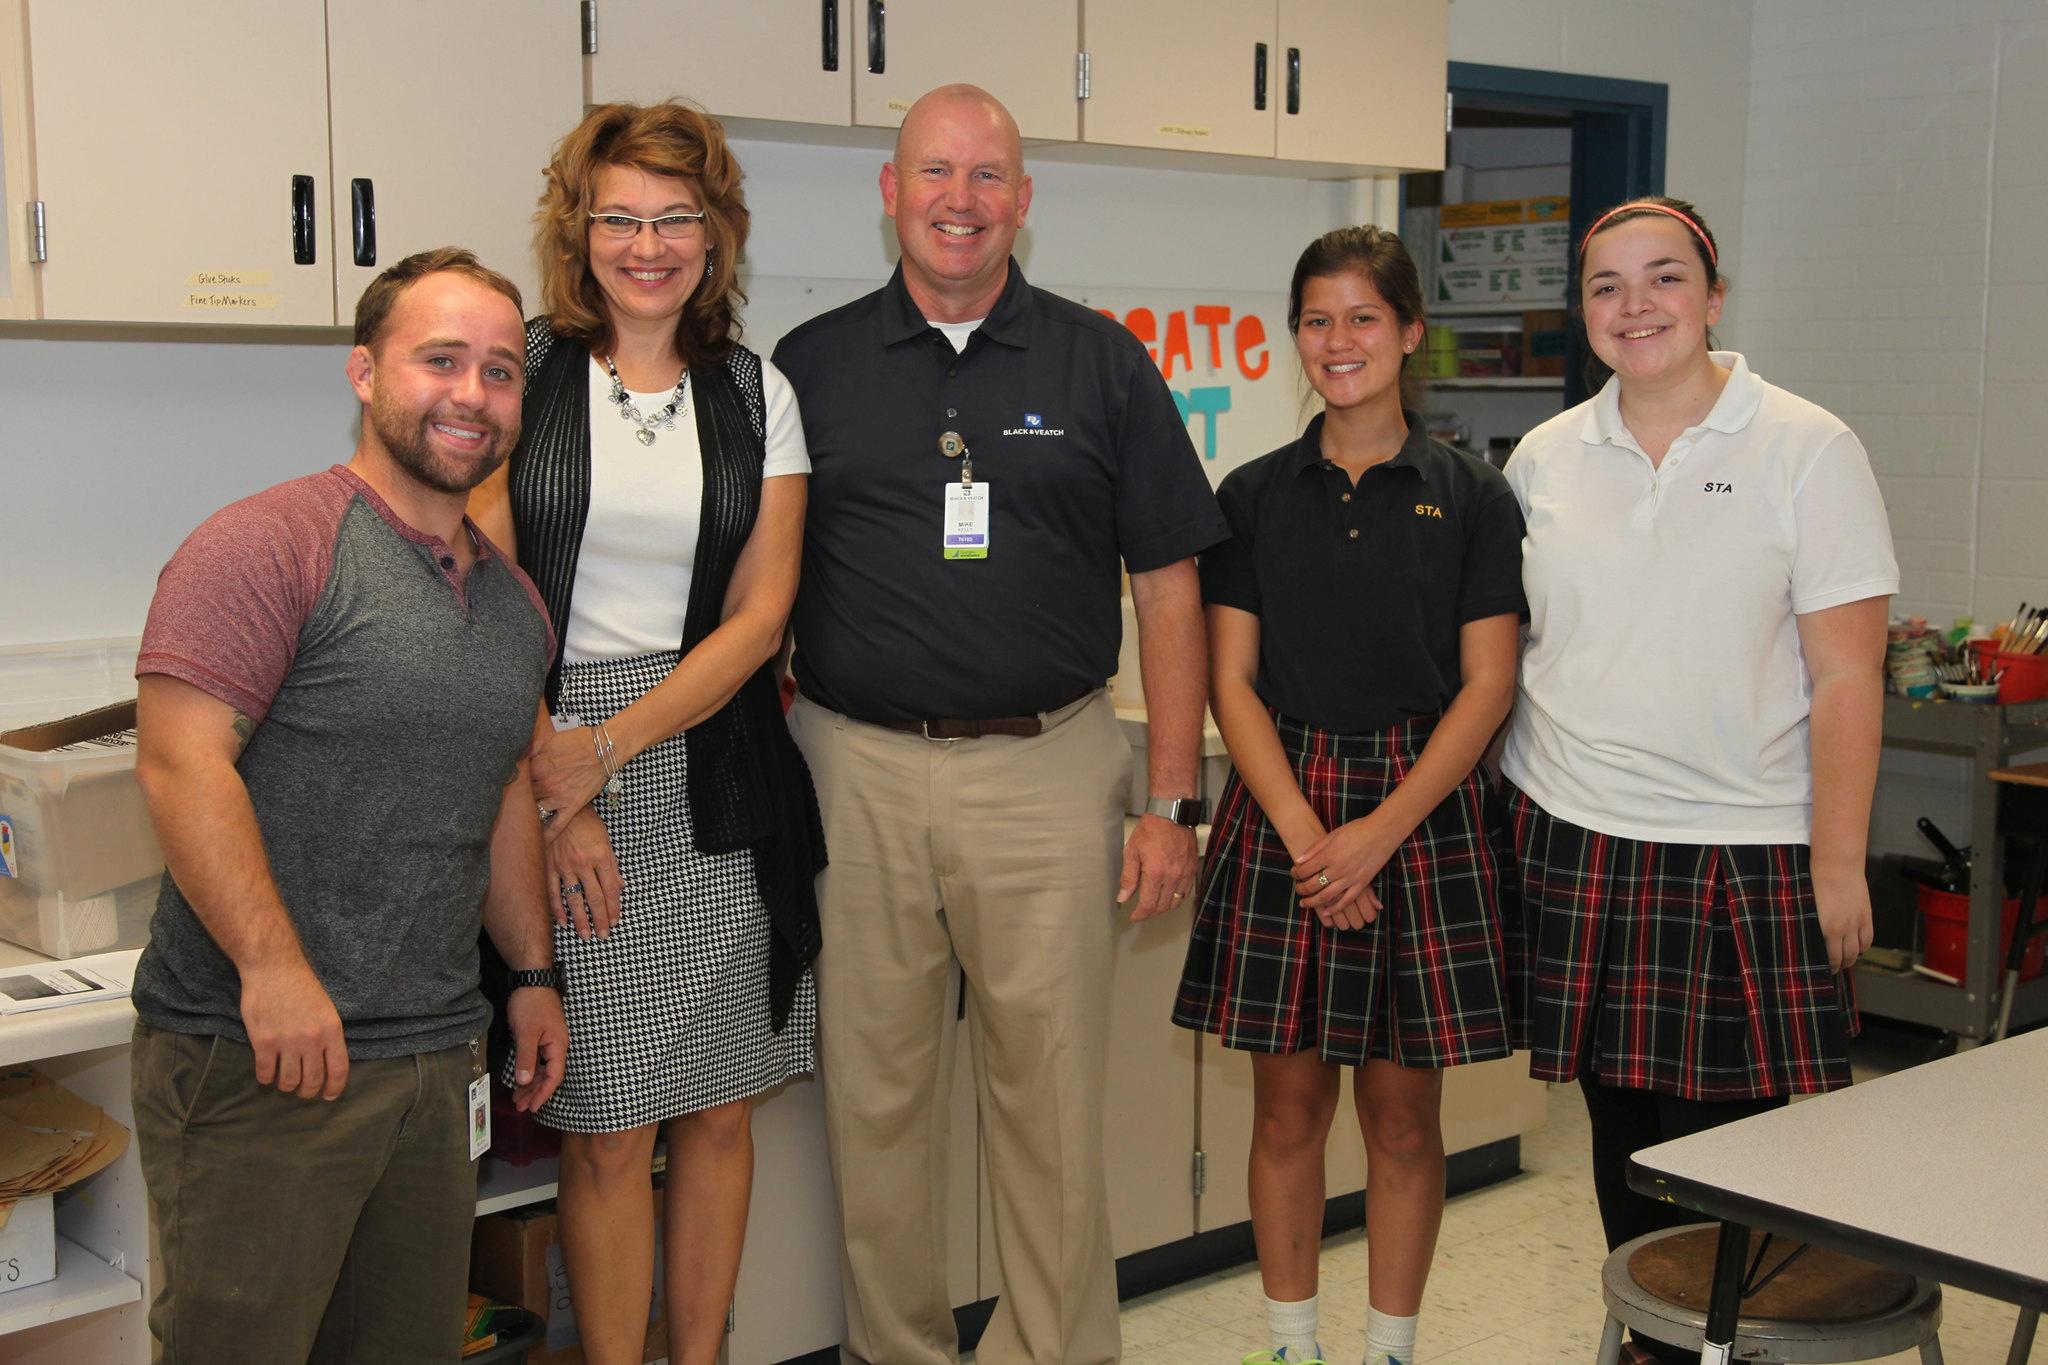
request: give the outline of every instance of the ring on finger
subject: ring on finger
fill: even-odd
[[[565,883],[561,888],[563,895],[581,895],[585,889],[583,884],[580,880],[572,883]]]
[[[1326,888],[1331,885],[1331,880],[1327,874],[1318,872],[1315,880],[1319,888]]]

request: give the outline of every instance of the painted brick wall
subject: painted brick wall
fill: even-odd
[[[1730,262],[1741,311],[1731,339],[1767,377],[1823,404],[1851,423],[1869,448],[1889,505],[1904,578],[1898,607],[1944,621],[1956,615],[2007,616],[2020,601],[2048,599],[2048,465],[2036,452],[2048,422],[2038,357],[2048,346],[2048,266],[2040,251],[2048,216],[2048,11],[2028,0],[1962,0],[1938,6],[1906,0],[1805,0],[1755,6],[1741,250]]]
[[[1728,339],[1767,377],[1828,407],[1849,422],[1866,443],[1885,493],[1903,572],[1897,608],[1942,622],[1967,612],[1985,620],[2009,615],[2020,601],[2048,601],[2048,392],[2041,359],[2048,354],[2048,8],[2033,0],[1957,0],[1939,6],[1908,0],[1765,0],[1754,7],[1742,249],[1729,263],[1741,311]],[[1927,854],[1912,821],[1926,813],[1961,843],[1967,839],[1968,771],[1960,760],[1887,748],[1873,821],[1873,848]]]

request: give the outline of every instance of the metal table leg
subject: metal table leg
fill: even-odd
[[[1701,1352],[1701,1365],[1727,1365],[1732,1361],[1749,1241],[1749,1227],[1738,1223],[1723,1221],[1718,1239],[1714,1271]]]

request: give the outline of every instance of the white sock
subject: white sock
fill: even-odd
[[[1378,1310],[1369,1308],[1365,1365],[1415,1365],[1415,1344],[1418,1315],[1399,1317],[1382,1313]]]
[[[1296,1302],[1285,1302],[1265,1298],[1269,1330],[1274,1352],[1286,1350],[1291,1359],[1304,1360],[1317,1356],[1318,1295],[1311,1295],[1308,1299]]]

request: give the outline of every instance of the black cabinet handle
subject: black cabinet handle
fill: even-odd
[[[886,67],[886,10],[884,0],[868,0],[868,69],[871,74],[882,74]]]
[[[1291,47],[1286,50],[1288,67],[1285,112],[1290,115],[1297,115],[1300,111],[1301,79],[1301,61],[1299,49]]]
[[[840,54],[838,8],[839,0],[822,0],[822,54],[821,69],[828,72],[836,72],[840,67]]]
[[[293,175],[291,179],[291,236],[293,259],[296,264],[307,265],[316,263],[316,243],[314,223],[314,178],[309,175]]]
[[[1255,48],[1254,85],[1254,110],[1264,111],[1268,106],[1268,46],[1264,43],[1256,43]]]
[[[373,182],[366,178],[356,178],[351,181],[351,199],[353,238],[353,261],[358,266],[374,266],[377,262],[377,250],[374,190]]]

